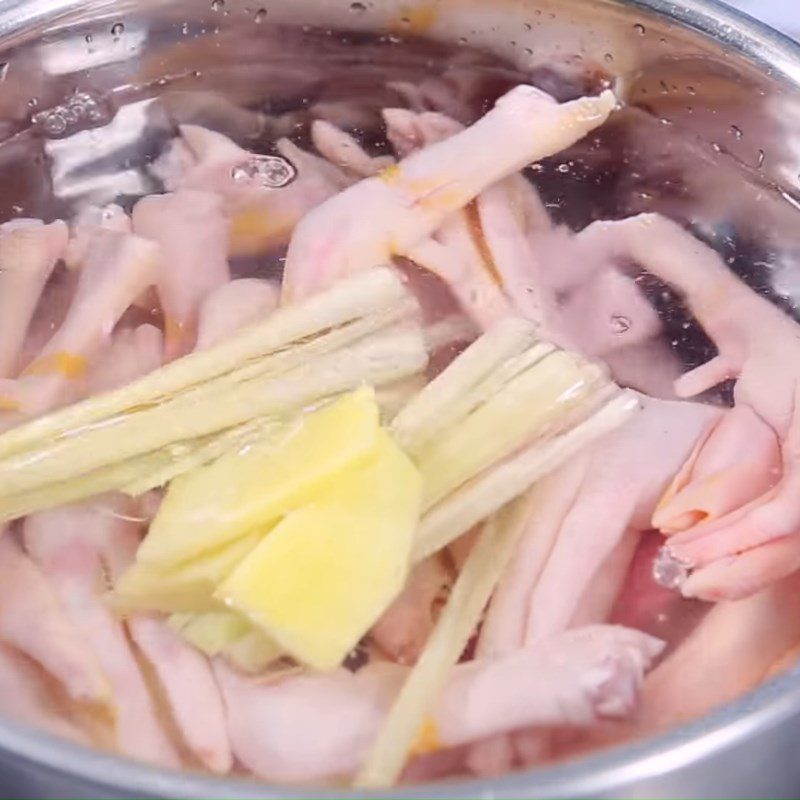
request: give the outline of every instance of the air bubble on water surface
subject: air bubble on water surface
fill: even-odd
[[[125,30],[125,25],[121,22],[117,22],[112,26],[111,31],[112,36],[116,39],[118,39],[124,34]]]
[[[610,53],[605,53],[603,57],[607,64],[608,63],[612,63],[614,60],[614,56]]]
[[[763,166],[765,159],[765,152],[762,148],[757,151],[757,159],[756,166],[759,170]]]
[[[181,27],[181,32],[184,36],[188,35],[189,31],[189,26],[188,22],[184,22]]]
[[[259,8],[257,12],[255,13],[254,20],[256,24],[261,24],[267,16],[267,12],[266,8]]]
[[[689,576],[690,572],[690,566],[676,557],[668,547],[661,547],[653,563],[652,570],[652,576],[656,583],[664,588],[671,590],[677,590],[681,588]]]
[[[632,324],[630,319],[621,315],[613,315],[610,320],[611,329],[614,334],[623,334],[629,332]]]
[[[736,140],[741,140],[743,137],[743,131],[739,127],[735,125],[730,125],[730,131]]]
[[[218,12],[224,10],[225,4],[224,0],[212,0],[211,5],[211,10]]]
[[[76,91],[63,103],[52,108],[38,112],[32,116],[32,123],[42,131],[46,136],[55,137],[81,129],[106,124],[110,118],[110,114],[107,108],[97,99],[89,93]]]
[[[354,13],[363,13],[367,11],[367,5],[362,2],[351,2],[350,7],[350,11]]]
[[[644,25],[640,23],[635,23],[633,27],[636,32],[641,36],[645,35],[646,31],[646,29]]]
[[[51,112],[44,112],[36,117],[35,121],[48,136],[56,136],[62,134],[67,130],[68,122],[64,114],[55,111]]]
[[[285,158],[278,156],[270,156],[259,155],[250,157],[244,165],[235,167],[230,173],[235,183],[254,183],[261,187],[272,189],[282,188],[290,184],[297,177],[297,172],[294,166]]]

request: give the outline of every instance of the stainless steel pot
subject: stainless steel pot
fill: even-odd
[[[335,103],[337,80],[361,81],[368,93],[375,64],[399,77],[420,78],[439,69],[445,43],[484,50],[506,60],[510,66],[481,65],[489,83],[517,74],[579,92],[586,75],[613,82],[637,115],[632,129],[613,128],[594,143],[560,157],[558,188],[550,203],[575,225],[597,216],[659,209],[688,220],[730,253],[732,266],[777,300],[800,306],[800,146],[800,47],[775,32],[710,0],[455,0],[155,0],[5,0],[0,6],[0,172],[3,184],[0,216],[66,214],[82,202],[152,190],[144,166],[169,135],[159,97],[185,119],[200,119],[244,139],[269,139],[274,126],[291,125],[298,97]],[[494,780],[416,788],[385,796],[467,797],[797,797],[800,790],[800,672],[794,672],[699,720],[659,737],[562,766]],[[7,797],[303,797],[307,792],[265,787],[250,781],[166,773],[71,745],[0,721],[0,791]],[[95,114],[68,114],[76,91],[87,96]],[[686,341],[685,360],[700,358],[703,346]],[[197,89],[216,92],[214,103],[197,103]],[[406,41],[419,34],[440,44],[416,47]],[[288,44],[304,53],[303,64],[286,57]]]

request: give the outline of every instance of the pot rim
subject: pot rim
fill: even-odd
[[[707,755],[739,745],[755,734],[777,726],[800,713],[800,666],[711,713],[661,734],[599,752],[561,765],[514,773],[498,778],[438,782],[388,791],[348,791],[348,798],[395,798],[413,796],[431,798],[476,797],[483,798],[532,796],[554,798],[609,796],[614,790],[698,763]],[[127,796],[174,798],[308,798],[309,789],[275,786],[247,778],[221,778],[199,773],[167,771],[86,747],[0,719],[0,752],[54,777],[75,776],[101,794],[124,787]],[[713,39],[800,91],[800,43],[743,13],[716,0],[614,0],[642,12],[675,20],[686,28]],[[80,0],[10,0],[2,14],[0,39],[20,33],[33,21],[54,22],[78,8]],[[313,790],[313,797],[342,798],[342,790]]]

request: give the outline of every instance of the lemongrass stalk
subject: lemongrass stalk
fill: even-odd
[[[277,440],[285,430],[292,428],[296,417],[291,415],[285,419],[260,418],[236,427],[210,438],[198,439],[196,445],[190,443],[186,453],[181,458],[176,457],[159,470],[143,472],[141,477],[121,487],[123,492],[135,497],[148,491],[165,485],[175,478],[191,470],[208,464],[232,450],[243,448],[258,441]],[[376,389],[376,399],[383,418],[392,418],[398,409],[425,385],[424,375],[417,374]],[[313,411],[316,405],[312,404],[303,408],[303,413]]]
[[[295,306],[288,306],[275,311],[264,321],[255,324],[211,349],[182,358],[118,390],[106,393],[11,429],[0,436],[0,457],[12,454],[136,408],[155,404],[201,383],[223,376],[255,359],[274,353],[357,320],[391,310],[399,304],[408,303],[410,296],[397,275],[390,267],[380,267],[372,270],[360,272],[339,282],[329,289]]]
[[[425,375],[420,373],[376,389],[376,401],[380,407],[382,423],[388,425],[405,406],[424,389],[427,384],[427,379]]]
[[[152,489],[159,488],[185,473],[208,464],[231,451],[241,449],[255,442],[279,437],[284,430],[291,427],[294,416],[282,420],[260,418],[213,435],[171,445],[129,460],[102,468],[70,480],[48,485],[43,488],[0,498],[0,521],[15,519],[42,509],[79,501],[108,491],[117,490],[136,498]],[[424,375],[416,375],[388,385],[375,393],[384,419],[391,419],[399,408],[425,386]],[[304,412],[314,409],[305,407]]]
[[[536,442],[497,466],[476,477],[443,500],[423,517],[418,530],[412,555],[414,562],[419,561],[442,549],[531,487],[534,483],[555,470],[588,445],[622,425],[640,405],[633,393],[623,391],[598,411],[572,429],[549,440]]]
[[[513,390],[514,383],[527,372],[541,363],[550,355],[557,352],[553,346],[545,343],[538,343],[502,363],[482,380],[466,390],[447,407],[433,426],[429,426],[416,441],[410,442],[408,452],[416,458],[467,420],[470,415],[478,412],[481,408],[497,400],[499,395],[506,390]]]
[[[451,425],[460,421],[477,408],[488,401],[516,378],[538,364],[555,351],[554,346],[544,343],[537,343],[520,354],[509,359],[502,364],[468,392],[464,393],[448,410]]]
[[[356,787],[372,789],[388,788],[396,782],[403,769],[414,741],[464,650],[510,559],[532,511],[532,500],[524,496],[488,521],[466,561],[453,588],[447,603],[427,644],[400,691],[366,760],[355,781]]]
[[[383,385],[420,372],[427,364],[427,354],[420,329],[414,326],[402,325],[379,333],[342,350],[322,356],[273,379],[245,381],[237,386],[203,392],[199,389],[152,407],[84,428],[41,449],[23,452],[0,461],[0,497],[34,490],[157,450],[171,444],[204,436],[238,425],[256,416],[281,417],[328,397],[351,390],[363,384]]]
[[[564,351],[554,351],[517,375],[467,416],[439,434],[416,454],[415,461],[423,476],[425,485],[423,507],[426,511],[459,486],[514,452],[535,437],[540,439],[545,432],[586,400],[597,387],[601,374],[594,366]]]
[[[462,401],[463,396],[509,359],[524,352],[535,343],[535,329],[533,325],[519,318],[510,318],[499,323],[470,346],[422,392],[401,411],[392,423],[391,430],[397,442],[408,452],[413,452],[435,436],[437,432],[450,423],[449,409]]]
[[[101,468],[68,480],[50,484],[38,489],[0,497],[0,521],[15,519],[43,509],[76,502],[110,491],[119,490],[133,497],[139,496],[151,489],[160,487],[187,471],[207,464],[234,448],[241,447],[266,436],[276,435],[286,424],[273,420],[258,420],[218,434],[168,446],[143,455]]]
[[[170,455],[165,449],[154,453],[149,453],[73,479],[48,484],[39,488],[5,496],[0,496],[0,522],[16,519],[41,510],[80,501],[90,497],[118,489],[128,481],[161,469],[170,461]]]
[[[134,479],[119,487],[126,494],[137,497],[152,489],[164,486],[175,478],[189,471],[206,465],[233,450],[239,450],[255,442],[277,438],[290,422],[272,419],[258,419],[223,432],[215,436],[198,440],[196,445],[187,444],[187,450],[179,455],[174,453],[173,459],[160,468],[142,472]],[[183,448],[184,444],[176,446]]]
[[[408,319],[416,309],[413,301],[404,301],[387,310],[345,324],[306,341],[297,343],[288,348],[252,361],[217,378],[212,379],[172,397],[187,397],[196,392],[205,392],[215,390],[223,391],[249,380],[272,378],[277,377],[316,358],[345,348],[357,342]]]

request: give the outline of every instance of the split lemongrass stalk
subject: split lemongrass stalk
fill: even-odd
[[[513,553],[532,511],[533,496],[521,497],[488,521],[463,567],[437,624],[417,663],[406,680],[355,782],[358,787],[373,789],[391,787],[401,774],[415,739],[423,728],[428,714],[444,687],[451,671],[461,656]]]
[[[445,427],[457,421],[474,407],[476,390],[482,383],[511,359],[527,351],[536,344],[535,328],[531,323],[519,318],[511,318],[497,324],[468,348],[397,415],[392,424],[392,432],[397,442],[412,455]]]
[[[413,553],[418,559],[439,550],[531,487],[534,483],[598,437],[622,424],[638,403],[630,393],[624,393],[612,381],[603,367],[582,357],[537,340],[534,325],[522,319],[502,320],[462,353],[457,359],[401,410],[391,425],[392,433],[412,457],[424,478],[423,518]]]
[[[525,373],[532,367],[541,362],[548,356],[556,352],[554,347],[545,343],[537,343],[521,353],[510,358],[469,391],[464,393],[448,410],[452,428],[455,423],[462,421],[472,412],[490,400],[513,381]],[[420,443],[420,447],[428,443]]]
[[[279,309],[262,322],[257,323],[215,347],[180,359],[121,389],[98,396],[14,428],[0,436],[0,457],[40,447],[44,443],[127,413],[131,410],[154,405],[269,356],[277,356],[358,321],[374,320],[379,327],[413,314],[414,301],[392,268],[380,267],[349,277],[300,304]],[[366,335],[363,327],[353,331],[354,339]],[[331,348],[343,346],[348,342],[332,339]]]
[[[113,490],[119,490],[132,497],[138,497],[150,490],[162,487],[181,475],[211,463],[228,453],[240,451],[252,445],[279,441],[284,432],[297,425],[298,414],[283,419],[259,418],[216,434],[174,444],[116,464],[98,469],[73,479],[48,485],[40,489],[0,497],[0,521],[16,519],[42,509],[75,502]],[[375,392],[382,418],[389,419],[425,386],[425,375],[419,374],[387,385]],[[313,410],[312,406],[303,409],[303,413]]]
[[[201,438],[167,448],[172,459],[160,469],[145,471],[136,479],[121,487],[124,493],[136,498],[151,489],[162,487],[177,477],[192,470],[209,464],[228,453],[238,451],[258,443],[278,442],[286,431],[294,429],[298,425],[302,415],[311,412],[329,400],[325,398],[321,403],[304,406],[301,412],[283,418],[263,417],[230,429],[214,436]],[[382,418],[392,418],[398,409],[423,388],[426,382],[424,374],[415,374],[410,377],[379,387],[376,391],[376,400],[380,409]]]
[[[39,489],[0,497],[0,520],[15,519],[45,508],[75,502],[113,490],[120,490],[134,498],[151,489],[161,487],[177,476],[215,460],[227,452],[243,448],[256,441],[268,441],[279,434],[290,423],[271,419],[259,419],[217,434],[167,446],[146,454],[83,474],[73,479],[49,484]]]
[[[258,417],[278,420],[364,383],[382,387],[423,371],[428,360],[421,327],[409,317],[415,307],[396,277],[380,269],[378,287],[383,291],[388,283],[395,283],[399,290],[394,309],[381,309],[372,317],[359,319],[333,331],[318,331],[318,339],[295,344],[302,357],[294,358],[291,349],[265,357],[261,363],[253,361],[238,369],[156,402],[151,399],[110,418],[98,419],[50,440],[0,459],[0,503],[6,498],[46,489],[184,443],[189,443],[241,426]],[[109,488],[148,488],[140,472]],[[66,411],[73,419],[93,415],[92,403],[109,404],[102,396],[79,404],[89,409],[84,415],[74,408]],[[156,457],[154,471],[160,471],[159,477],[174,477],[174,464]],[[316,353],[308,352],[319,342],[329,342],[333,337],[336,347],[320,347]],[[135,397],[142,397],[140,381],[130,387]],[[350,338],[342,333],[358,328],[357,337]],[[143,381],[163,385],[153,375]],[[275,358],[283,362],[280,369],[273,369]]]
[[[168,463],[169,455],[162,451],[120,463],[75,479],[48,484],[40,488],[0,497],[0,519],[5,521],[19,518],[40,510],[76,502],[117,489],[128,481],[151,471],[162,469]]]
[[[302,364],[285,374],[269,379],[255,379],[221,390],[213,386],[207,392],[199,389],[152,407],[115,418],[105,423],[88,427],[35,450],[14,455],[0,461],[0,496],[38,489],[169,445],[220,431],[257,416],[283,416],[366,383],[380,385],[420,371],[425,366],[427,355],[419,328],[403,326],[384,331],[350,346]]]
[[[166,446],[138,457],[98,469],[69,480],[48,484],[42,488],[6,496],[0,495],[0,521],[16,519],[42,509],[75,502],[113,490],[119,490],[132,497],[137,497],[152,489],[163,487],[176,478],[190,471],[210,464],[228,453],[240,451],[257,443],[262,444],[279,441],[285,431],[297,425],[298,414],[284,418],[259,418],[219,433]],[[402,406],[425,386],[425,375],[416,375],[385,386],[375,393],[383,419],[391,419]],[[303,413],[313,410],[313,405],[303,409]]]
[[[609,382],[599,367],[567,352],[535,344],[525,353],[503,365],[497,372],[511,374],[510,380],[497,382],[473,410],[442,431],[416,453],[415,460],[425,480],[424,510],[427,510],[471,478],[508,456],[533,439],[540,439],[554,428],[559,428],[570,415]],[[522,369],[517,373],[516,362],[522,363]],[[493,384],[492,375],[485,383]]]
[[[423,391],[427,383],[427,377],[423,372],[376,389],[376,400],[381,410],[381,419],[387,426],[409,402]]]
[[[414,460],[424,478],[423,511],[429,511],[462,486],[532,442],[541,442],[586,417],[608,393],[618,391],[602,367],[580,356],[537,341],[533,325],[521,319],[509,319],[498,324],[472,345],[400,412],[392,424],[392,432]]]
[[[277,441],[286,429],[294,424],[294,418],[288,419],[260,418],[209,437],[203,437],[190,442],[166,447],[170,460],[158,469],[154,468],[146,472],[142,471],[134,478],[120,487],[123,492],[133,497],[137,497],[152,489],[160,488],[182,474],[211,463],[229,452],[241,450],[257,442],[266,442]]]
[[[544,477],[557,469],[590,444],[621,426],[639,406],[636,396],[628,391],[620,391],[612,399],[582,422],[560,434],[542,441],[535,442],[492,469],[486,471],[461,487],[443,500],[424,516],[418,530],[413,553],[413,561],[420,561],[445,547],[524,492]]]

